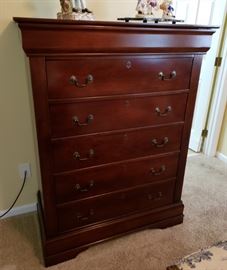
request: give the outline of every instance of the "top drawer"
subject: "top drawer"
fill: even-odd
[[[141,93],[185,89],[189,88],[191,68],[193,58],[189,57],[179,58],[167,57],[163,58],[157,57],[103,57],[90,57],[76,58],[65,60],[49,60],[46,62],[48,86],[48,95],[50,99],[63,98],[69,98],[102,96],[132,93]]]

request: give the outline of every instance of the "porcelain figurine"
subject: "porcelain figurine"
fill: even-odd
[[[60,0],[61,8],[61,12],[57,13],[57,18],[59,19],[78,20],[94,20],[94,16],[92,12],[86,8],[85,1],[83,0],[74,0],[74,7],[72,1],[73,0]]]
[[[74,0],[75,6],[74,4],[75,9],[80,10],[86,9],[86,5],[84,0]]]
[[[152,16],[153,14],[153,10],[157,5],[157,0],[139,0],[137,4],[137,5],[136,9],[138,13],[137,16],[138,17],[145,17]]]
[[[163,12],[163,19],[168,19],[175,18],[174,13],[173,15],[174,7],[173,9],[173,4],[172,0],[164,0],[162,4],[161,3],[160,8]]]
[[[73,7],[72,0],[60,0],[61,8],[62,15],[63,14],[69,14],[73,12]]]

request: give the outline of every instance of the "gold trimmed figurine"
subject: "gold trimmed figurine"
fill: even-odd
[[[137,7],[136,6],[137,13],[137,17],[146,17],[153,16],[153,10],[157,5],[157,0],[138,0]]]
[[[163,12],[163,19],[168,19],[175,18],[175,17],[173,13],[174,9],[173,6],[173,1],[171,0],[164,0],[162,4],[161,3],[160,8]]]
[[[61,8],[62,15],[63,14],[69,14],[73,12],[73,7],[72,0],[60,0]]]
[[[86,8],[85,1],[86,0],[74,0],[74,6],[72,0],[60,0],[61,10],[61,12],[57,13],[57,18],[59,19],[78,20],[94,20],[94,16],[92,12]]]

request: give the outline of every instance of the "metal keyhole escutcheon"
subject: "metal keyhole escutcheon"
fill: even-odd
[[[126,65],[127,69],[131,69],[132,65],[131,61],[128,61]]]

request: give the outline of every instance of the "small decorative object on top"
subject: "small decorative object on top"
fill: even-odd
[[[72,0],[60,0],[61,8],[62,13],[69,14],[73,12],[73,7]]]
[[[61,12],[57,13],[57,18],[59,19],[78,20],[94,20],[94,16],[92,12],[86,8],[86,5],[84,0],[74,0],[74,6],[72,0],[60,0],[61,10]]]
[[[172,0],[164,0],[162,4],[160,5],[160,9],[163,10],[163,14],[162,18],[165,19],[170,19],[175,18],[174,13],[173,15],[174,7],[173,9],[173,4]]]
[[[173,13],[174,10],[173,5],[173,1],[171,0],[138,0],[136,10],[137,11],[136,18],[144,18],[148,20],[158,19],[165,20],[171,20],[175,18],[175,17]]]
[[[153,16],[153,10],[156,6],[157,8],[157,0],[138,0],[137,6],[136,8],[137,12],[138,12],[136,16],[140,18],[146,17],[146,18],[150,16]]]
[[[178,19],[175,18],[173,4],[173,0],[138,0],[136,8],[137,13],[135,17],[122,17],[117,19],[120,20],[127,22],[134,21],[141,21],[144,23],[152,23],[150,22],[157,23],[171,23],[173,24],[180,23],[184,22],[184,20]]]

